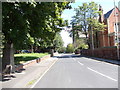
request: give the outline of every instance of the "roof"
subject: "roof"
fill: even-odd
[[[104,15],[104,19],[110,18],[109,17],[110,15],[114,9],[113,7],[113,9],[109,11],[105,14]]]

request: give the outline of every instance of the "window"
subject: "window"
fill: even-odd
[[[118,30],[120,33],[120,21],[118,24]]]
[[[120,42],[120,37],[119,39],[119,44]]]
[[[117,32],[117,30],[120,31],[120,22],[116,23],[118,24],[114,23],[114,31]]]

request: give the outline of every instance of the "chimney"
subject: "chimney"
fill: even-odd
[[[101,5],[99,5],[99,11],[103,12],[101,14],[100,16],[99,14],[99,22],[101,22],[102,23],[104,19],[103,10]]]

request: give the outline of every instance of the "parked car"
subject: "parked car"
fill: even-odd
[[[74,53],[76,54],[80,54],[80,49],[76,49]]]
[[[31,51],[27,50],[21,50],[21,53],[31,53]]]

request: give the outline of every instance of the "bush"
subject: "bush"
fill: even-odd
[[[74,52],[74,48],[73,44],[68,44],[66,50],[67,53],[73,53]]]
[[[59,48],[58,52],[60,53],[64,53],[66,51],[66,47],[62,47],[60,48]]]
[[[82,44],[77,48],[80,49],[88,49],[88,45],[87,45],[83,43],[84,44]]]

